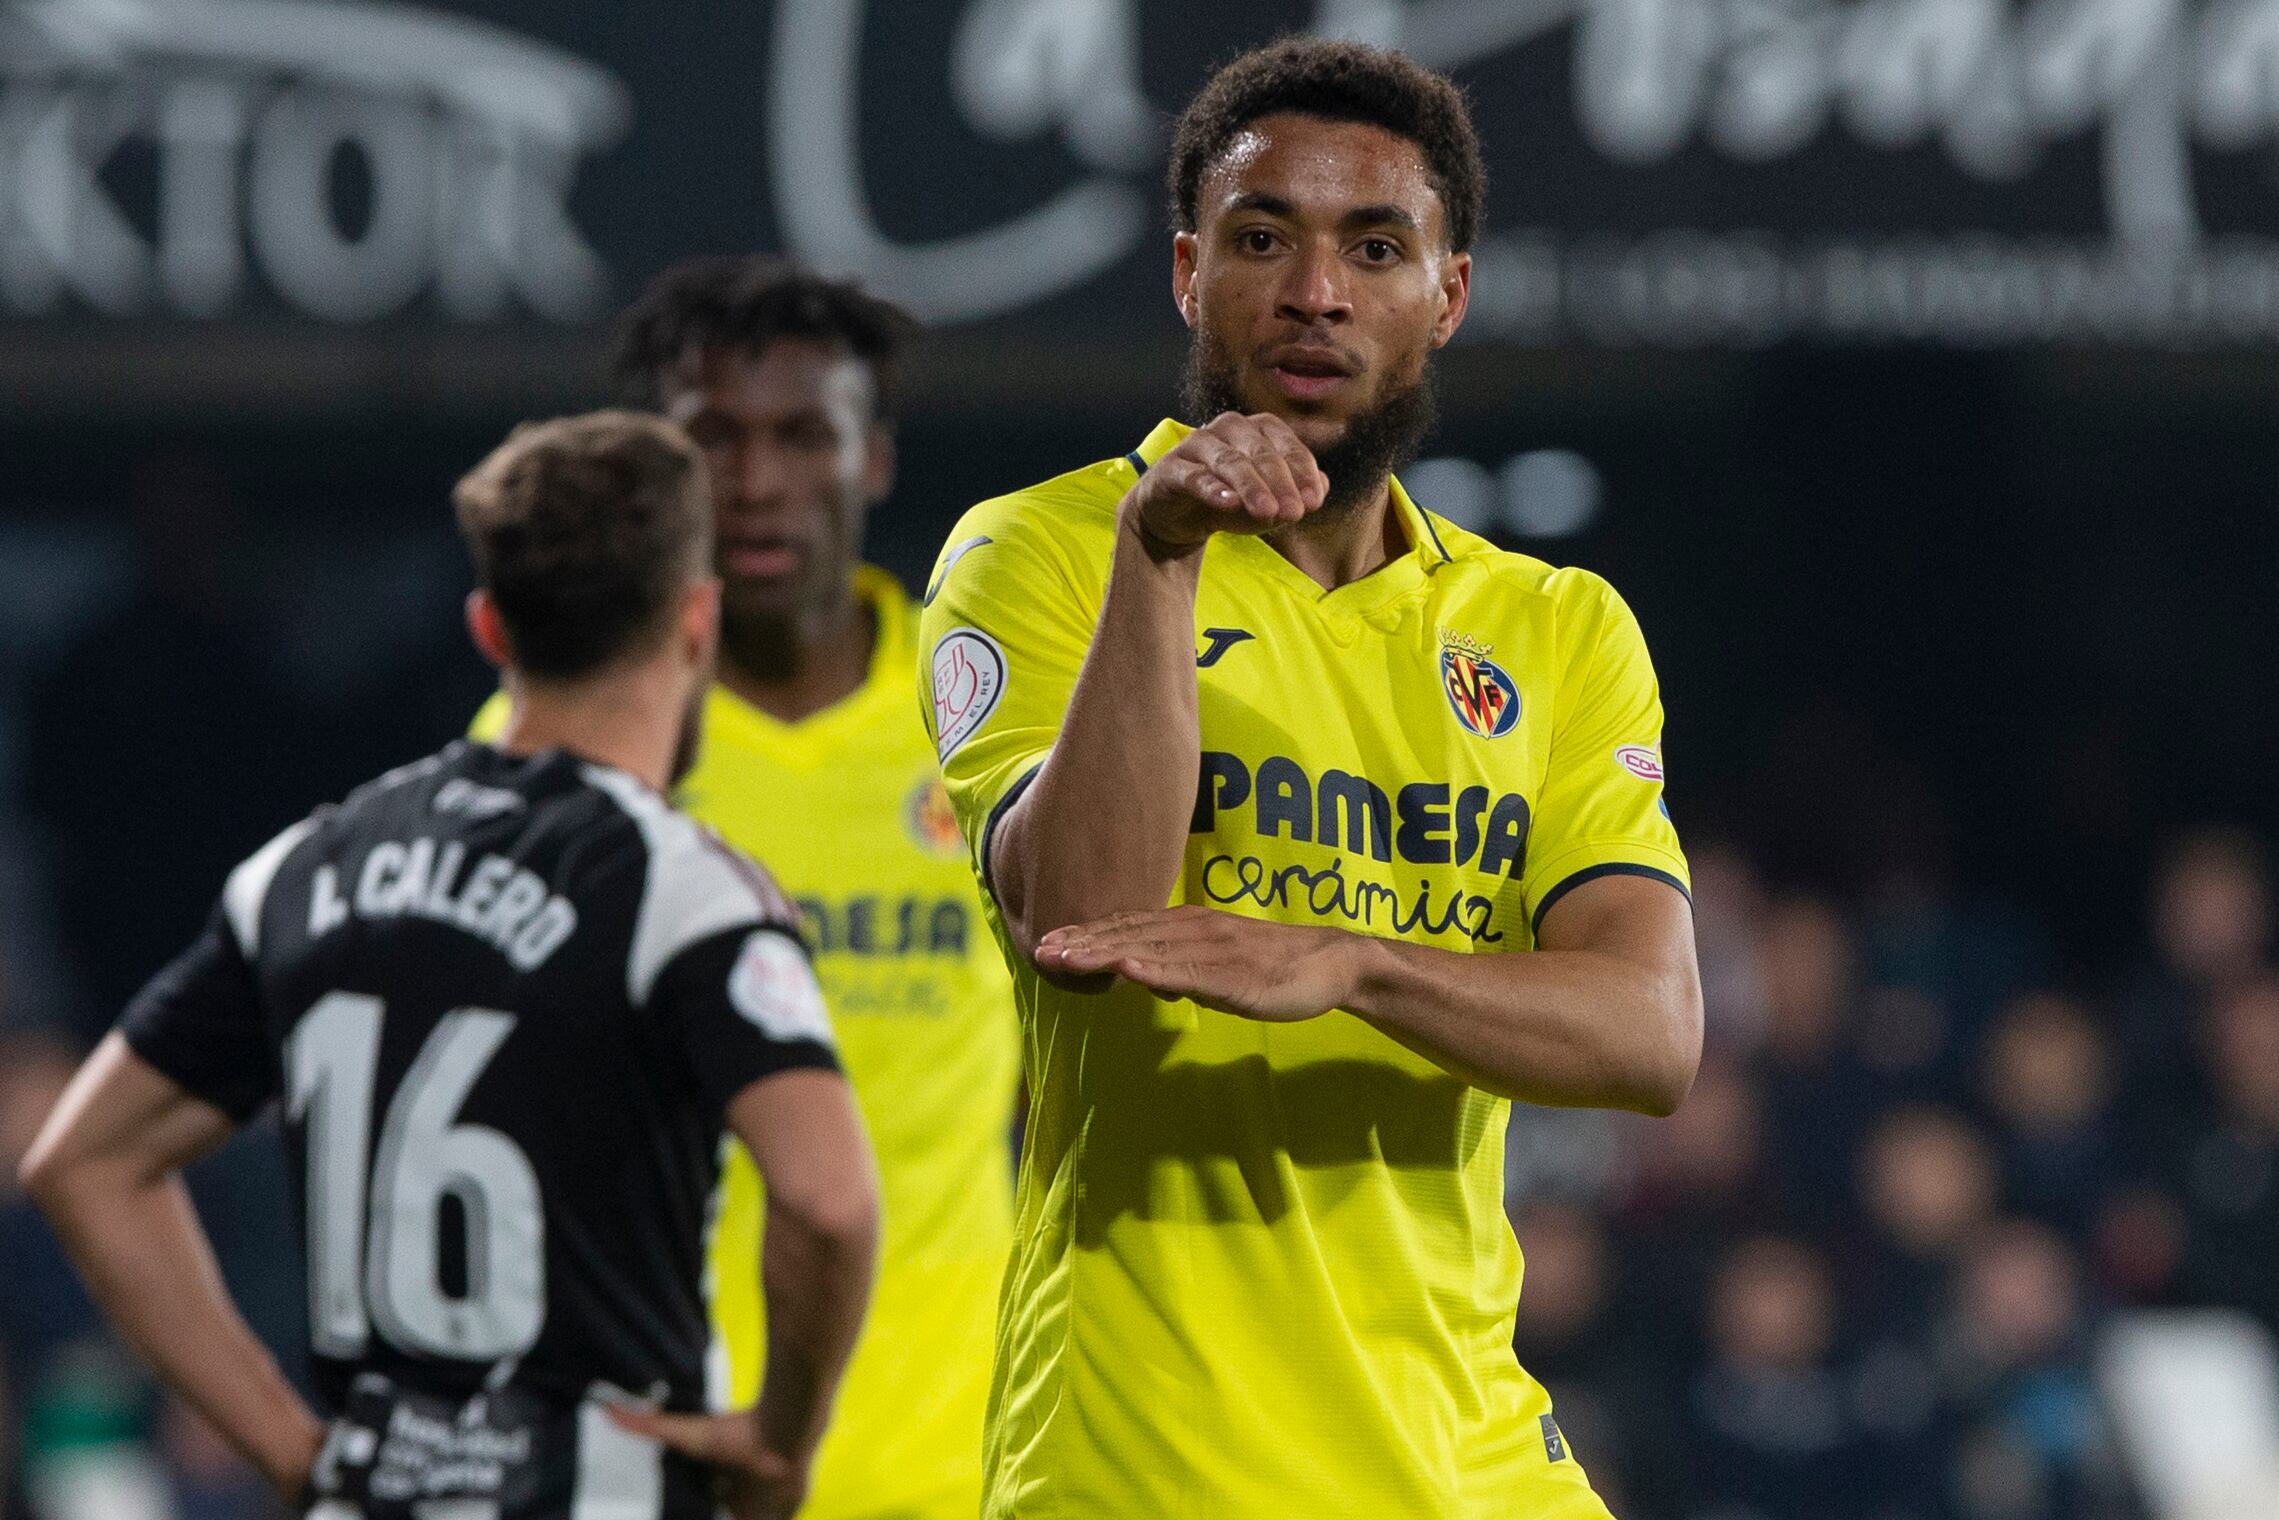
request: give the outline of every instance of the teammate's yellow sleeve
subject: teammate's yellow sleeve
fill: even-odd
[[[468,737],[477,741],[487,743],[494,741],[503,730],[511,705],[507,693],[502,690],[492,693],[469,724]]]
[[[1627,605],[1603,579],[1571,568],[1556,573],[1562,610],[1557,655],[1560,671],[1548,765],[1529,839],[1522,889],[1531,928],[1539,928],[1544,914],[1566,891],[1596,877],[1611,874],[1645,875],[1690,893],[1688,870],[1664,798],[1661,752],[1663,712],[1657,681],[1639,625]]]
[[[962,520],[937,564],[920,621],[919,696],[954,810],[985,881],[989,828],[1041,765],[1057,737],[1092,635],[1112,540],[1108,533],[1057,531],[1047,520],[1054,504],[1027,493],[978,505]]]

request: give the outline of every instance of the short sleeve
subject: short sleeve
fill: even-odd
[[[834,1040],[821,990],[801,940],[784,925],[745,925],[704,938],[683,950],[664,967],[651,993],[649,1007],[680,1045],[697,1086],[717,1111],[753,1082],[792,1069],[839,1070]]]
[[[1564,893],[1599,876],[1625,874],[1661,880],[1690,897],[1690,877],[1665,800],[1662,759],[1663,711],[1657,681],[1638,622],[1622,599],[1599,578],[1574,572],[1562,606],[1562,660],[1547,772],[1533,818],[1522,888],[1532,928],[1539,931],[1545,913]]]
[[[1032,779],[1055,744],[1097,621],[1108,544],[1104,539],[1095,564],[1081,551],[1082,537],[1047,536],[1032,519],[1049,505],[1009,497],[969,512],[939,559],[921,617],[919,698],[955,813],[985,884],[990,836],[994,825]]]
[[[185,951],[153,977],[123,1012],[118,1028],[135,1054],[176,1084],[242,1124],[254,1116],[280,1089],[279,1063],[268,1036],[255,977],[222,906],[217,906],[202,932]]]

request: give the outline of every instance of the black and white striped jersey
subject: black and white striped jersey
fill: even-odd
[[[383,1476],[387,1431],[327,1452],[357,1469],[352,1513],[389,1513],[388,1501],[486,1495],[500,1516],[603,1513],[577,1501],[578,1483],[609,1491],[611,1516],[709,1514],[694,1475],[633,1452],[590,1404],[604,1390],[682,1410],[702,1408],[707,1337],[701,1255],[728,1100],[753,1082],[792,1068],[836,1068],[829,1024],[788,904],[759,870],[629,775],[558,750],[524,758],[461,741],[384,777],[285,831],[234,871],[203,935],[150,983],[121,1019],[128,1044],[158,1070],[240,1122],[280,1101],[307,1245],[311,1337],[319,1391],[346,1424],[398,1426],[399,1470]],[[470,1407],[486,1422],[518,1409],[518,1434],[492,1432],[471,1452],[414,1439],[426,1423],[464,1421]],[[462,1489],[425,1477],[457,1466],[499,1480]]]

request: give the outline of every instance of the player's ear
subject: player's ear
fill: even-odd
[[[1472,258],[1468,252],[1452,252],[1445,257],[1439,284],[1443,305],[1434,325],[1432,343],[1435,348],[1445,345],[1453,336],[1460,325],[1468,308],[1469,288]]]
[[[874,505],[891,494],[897,466],[897,451],[893,429],[882,423],[875,423],[869,431],[864,469],[864,488],[867,502]]]
[[[465,619],[472,640],[486,660],[503,671],[513,664],[511,644],[502,618],[495,602],[486,590],[478,588],[469,593],[465,602]]]
[[[691,585],[684,599],[678,622],[677,641],[687,662],[693,666],[709,667],[717,649],[722,582],[715,576],[706,576]]]
[[[1174,234],[1173,288],[1175,300],[1184,322],[1192,330],[1199,320],[1199,301],[1194,288],[1199,240],[1195,233],[1182,231]]]

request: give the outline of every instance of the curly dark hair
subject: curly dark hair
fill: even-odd
[[[1283,112],[1376,125],[1418,144],[1445,212],[1449,247],[1462,252],[1472,245],[1482,221],[1486,176],[1480,147],[1463,92],[1453,82],[1399,53],[1344,41],[1288,38],[1243,54],[1221,68],[1186,107],[1175,127],[1167,182],[1174,229],[1195,231],[1200,183],[1244,128],[1261,117]]]
[[[663,377],[694,348],[721,345],[757,353],[780,338],[817,339],[840,344],[872,369],[876,420],[890,424],[897,414],[903,354],[920,328],[915,318],[895,303],[867,294],[855,281],[829,279],[785,260],[761,256],[706,256],[678,262],[654,278],[619,320],[612,369],[626,400],[653,407],[660,399]]]

